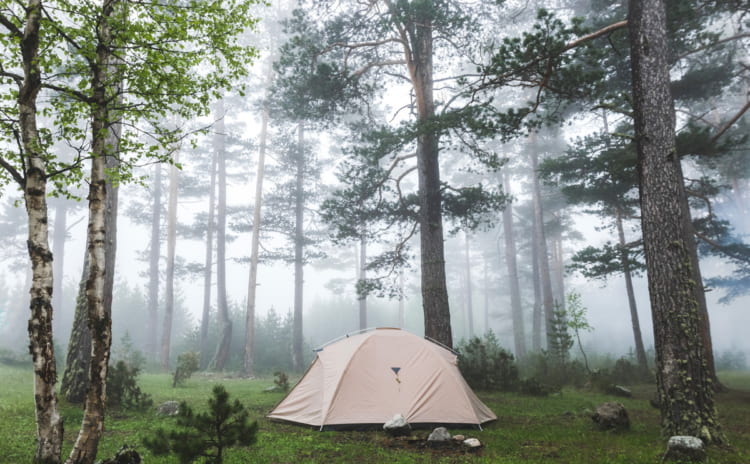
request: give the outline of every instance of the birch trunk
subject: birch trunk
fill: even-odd
[[[670,90],[665,3],[661,0],[631,0],[629,7],[629,26],[635,127],[640,185],[641,217],[657,358],[657,388],[662,420],[662,429],[665,436],[688,435],[699,437],[706,443],[721,443],[725,439],[720,429],[714,404],[713,380],[707,368],[706,352],[701,334],[702,316],[697,292],[703,292],[695,278],[696,272],[691,240],[690,215],[685,194],[679,158],[675,146],[675,112]]]
[[[42,0],[29,0],[25,10],[25,27],[23,31],[15,30],[23,60],[23,80],[20,86],[17,99],[21,143],[24,166],[23,179],[19,179],[22,186],[28,221],[28,238],[27,242],[32,274],[30,293],[29,345],[34,371],[34,391],[37,441],[34,459],[34,463],[59,463],[61,454],[63,422],[59,414],[55,386],[57,377],[52,332],[53,309],[52,304],[53,281],[52,256],[48,241],[48,215],[46,197],[46,165],[38,130],[36,101],[41,85],[41,72],[39,68],[39,47]]]

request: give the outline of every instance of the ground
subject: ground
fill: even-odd
[[[186,400],[196,409],[203,409],[214,385],[222,382],[233,398],[240,399],[259,422],[258,443],[251,448],[230,450],[225,463],[297,464],[316,463],[398,464],[425,463],[471,463],[622,464],[659,463],[667,441],[660,436],[658,411],[648,404],[656,389],[651,385],[633,386],[633,399],[619,399],[585,390],[566,389],[559,395],[541,398],[504,393],[479,393],[480,398],[498,415],[498,421],[485,425],[484,430],[464,429],[451,431],[481,440],[485,447],[474,453],[455,447],[433,449],[425,446],[423,439],[430,431],[417,431],[411,440],[392,439],[379,431],[359,432],[320,432],[315,429],[267,421],[264,416],[284,395],[277,393],[263,393],[273,382],[272,378],[251,381],[221,376],[196,375],[179,388],[171,388],[171,377],[166,374],[141,374],[141,388],[153,396],[156,405],[168,400]],[[30,369],[0,365],[0,463],[23,464],[31,462],[34,448],[32,373]],[[724,373],[719,377],[730,390],[717,396],[720,418],[731,446],[708,449],[709,462],[713,464],[750,464],[750,372],[740,373]],[[156,416],[152,410],[141,412],[112,410],[108,413],[105,435],[100,448],[99,458],[111,457],[124,443],[136,447],[149,464],[176,463],[176,458],[155,458],[142,449],[141,439],[160,427],[172,427],[173,420]],[[622,402],[630,413],[631,431],[619,434],[598,431],[588,415],[599,403],[615,399]],[[80,407],[63,403],[61,407],[65,420],[65,453],[69,451],[75,439],[82,415]]]

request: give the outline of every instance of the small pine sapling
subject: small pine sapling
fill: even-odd
[[[172,384],[173,388],[187,380],[194,372],[198,371],[199,367],[200,354],[197,352],[186,352],[179,355],[177,359],[177,366],[173,374],[173,382]]]
[[[249,446],[255,443],[258,424],[254,421],[248,424],[248,412],[239,400],[229,403],[229,395],[221,384],[213,387],[213,398],[208,400],[209,408],[208,412],[195,414],[185,402],[181,402],[177,418],[177,424],[183,430],[170,430],[158,429],[152,438],[143,438],[144,446],[157,456],[172,453],[176,454],[180,463],[192,463],[201,458],[207,463],[222,464],[225,450],[236,445]]]
[[[585,367],[588,374],[591,375],[591,371],[588,363],[587,356],[583,348],[580,337],[580,331],[592,331],[593,329],[589,324],[586,318],[587,309],[583,305],[581,301],[581,295],[576,292],[570,292],[567,296],[567,326],[573,330],[577,339],[577,343],[583,357]]]

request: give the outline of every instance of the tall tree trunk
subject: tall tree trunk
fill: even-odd
[[[170,358],[171,336],[174,308],[174,286],[177,212],[177,206],[179,174],[178,168],[174,165],[169,165],[169,184],[167,218],[167,256],[165,278],[165,304],[161,335],[160,352],[160,360],[161,368],[166,371],[170,369]],[[174,157],[175,165],[179,159],[179,152]]]
[[[53,283],[52,306],[55,310],[57,314],[53,322],[53,333],[61,333],[60,324],[63,305],[63,275],[66,237],[67,233],[67,219],[68,201],[63,199],[59,199],[54,202],[55,212],[53,235],[52,248],[54,258],[53,263],[53,274],[55,278]]]
[[[696,293],[700,284],[695,279],[695,264],[692,259],[690,217],[683,185],[679,158],[676,153],[674,106],[670,91],[665,6],[663,0],[631,0],[629,4],[629,26],[635,127],[640,183],[641,218],[657,358],[657,384],[664,436],[689,435],[699,437],[707,443],[721,443],[725,438],[720,430],[715,407],[712,380],[706,366],[706,354],[701,333],[702,318]]]
[[[403,269],[399,269],[399,290],[398,313],[398,327],[402,329],[405,328],[405,305],[404,301],[405,297],[405,289],[404,276]]]
[[[552,330],[554,315],[554,300],[552,290],[549,261],[549,257],[544,224],[540,183],[538,176],[538,154],[532,137],[532,146],[530,155],[532,172],[532,196],[535,221],[535,230],[534,239],[537,246],[539,269],[539,276],[541,287],[547,343],[547,347],[551,347]]]
[[[36,101],[41,85],[41,72],[39,66],[39,43],[42,4],[41,0],[29,0],[26,8],[25,29],[17,32],[23,61],[23,81],[19,88],[17,99],[21,144],[25,159],[23,179],[17,179],[22,186],[28,221],[28,239],[27,243],[32,272],[32,281],[30,291],[29,347],[34,367],[34,392],[37,434],[37,445],[34,458],[34,463],[60,463],[63,423],[58,411],[55,387],[57,373],[55,361],[52,329],[53,309],[51,301],[53,288],[52,254],[48,242],[48,215],[46,197],[46,165],[38,130]]]
[[[430,338],[448,347],[452,347],[452,335],[448,295],[446,282],[443,232],[441,187],[439,165],[439,140],[437,131],[426,131],[417,137],[417,165],[418,171],[421,272],[422,306],[423,304],[425,336]],[[416,98],[417,116],[417,125],[426,126],[435,115],[435,105],[433,95],[433,35],[432,21],[428,18],[421,18],[418,22],[410,25],[407,32],[411,49],[405,44],[405,58]]]
[[[215,200],[217,159],[216,152],[212,156],[211,164],[209,200],[209,208],[206,239],[206,245],[204,267],[204,280],[203,303],[200,330],[200,348],[201,352],[200,361],[200,369],[206,369],[210,361],[208,337],[208,332],[210,319],[213,258],[213,250],[215,222]]]
[[[486,333],[490,331],[489,317],[490,309],[490,289],[489,266],[489,260],[486,256],[483,260],[484,282],[484,332]]]
[[[562,219],[556,214],[558,218],[560,226],[556,230],[551,239],[552,244],[551,263],[551,277],[553,277],[553,299],[558,302],[559,308],[564,309],[566,304],[564,274],[564,257],[562,233]]]
[[[229,313],[227,298],[226,275],[226,163],[224,109],[223,100],[219,100],[216,105],[216,117],[214,148],[217,158],[218,199],[217,212],[217,311],[221,329],[221,333],[213,363],[214,368],[218,371],[224,370],[229,358],[232,335],[232,324]]]
[[[304,143],[304,130],[301,122],[298,127],[298,151],[295,194],[295,221],[294,242],[295,246],[294,295],[293,332],[293,343],[292,358],[295,371],[301,371],[303,367],[303,290],[304,279],[303,272],[304,231],[303,227],[304,213],[304,174],[305,170]]]
[[[473,289],[472,286],[471,266],[470,247],[470,239],[469,235],[466,231],[464,235],[465,239],[465,261],[466,295],[466,305],[468,324],[468,337],[470,338],[474,336],[473,307],[472,294]]]
[[[248,285],[248,293],[245,323],[244,372],[246,376],[254,376],[254,371],[255,314],[256,310],[257,272],[259,257],[259,238],[262,221],[261,214],[263,191],[263,183],[265,172],[265,157],[267,146],[269,111],[266,98],[262,113],[260,140],[255,190],[255,202],[253,214],[250,271]],[[271,84],[269,78],[266,86]]]
[[[503,214],[504,253],[510,289],[511,305],[513,327],[515,355],[519,360],[525,358],[526,354],[526,345],[523,313],[517,267],[515,238],[514,233],[512,207],[510,203],[505,206]],[[506,195],[511,195],[509,175],[505,172],[503,178],[503,189]]]
[[[532,222],[531,252],[532,264],[532,279],[534,299],[532,318],[532,349],[536,354],[542,351],[542,315],[543,309],[542,298],[539,243],[536,238],[538,225],[536,215],[532,215]]]
[[[367,240],[364,231],[360,239],[359,255],[358,280],[363,283],[365,282],[367,277],[366,273],[367,253]],[[367,296],[364,294],[358,296],[359,318],[359,326],[360,330],[364,330],[368,327],[367,322]],[[363,229],[367,227],[364,225]]]
[[[632,274],[629,254],[627,250],[621,211],[618,209],[616,212],[616,223],[620,248],[620,256],[623,266],[623,272],[625,280],[634,338],[636,358],[639,367],[643,373],[648,372],[648,365],[640,327],[639,319],[632,280]]]
[[[158,317],[160,276],[159,269],[161,237],[161,216],[162,168],[157,162],[154,166],[151,223],[151,228],[149,252],[149,273],[148,296],[148,318],[147,341],[147,352],[152,360],[156,360],[158,351]]]

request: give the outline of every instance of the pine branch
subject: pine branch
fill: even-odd
[[[719,130],[711,139],[711,142],[714,143],[736,122],[750,109],[750,100],[748,100],[742,108],[721,128]]]

